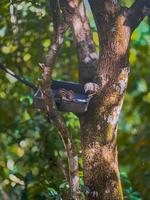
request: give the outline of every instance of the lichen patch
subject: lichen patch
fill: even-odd
[[[114,107],[112,113],[110,115],[109,114],[107,118],[105,115],[105,120],[107,120],[107,124],[108,123],[112,125],[116,125],[118,122],[118,120],[120,112],[120,106],[115,106],[117,107]]]

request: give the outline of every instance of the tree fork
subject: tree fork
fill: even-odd
[[[138,0],[131,8],[131,10],[120,8],[117,1],[94,1],[90,0],[90,4],[93,12],[97,27],[100,40],[100,51],[99,62],[97,70],[97,79],[100,87],[100,91],[91,104],[88,112],[80,117],[81,129],[81,138],[83,154],[84,174],[85,185],[90,189],[87,195],[88,200],[96,199],[101,200],[122,200],[123,197],[118,167],[118,163],[116,141],[116,137],[118,120],[123,102],[123,100],[127,85],[129,69],[129,57],[128,50],[131,34],[136,27],[143,19],[143,12],[136,17],[133,17],[133,9],[139,9]],[[128,23],[132,16],[132,25]]]
[[[81,138],[83,161],[83,168],[85,185],[89,188],[86,194],[86,200],[91,200],[95,199],[100,200],[122,200],[123,197],[119,174],[117,153],[116,140],[117,128],[118,120],[122,105],[127,85],[129,69],[129,55],[128,50],[131,34],[145,16],[145,13],[149,13],[149,3],[145,0],[143,2],[141,7],[141,0],[137,0],[130,9],[126,8],[121,8],[117,0],[89,0],[96,24],[100,41],[100,49],[99,62],[97,56],[91,34],[88,20],[82,0],[60,0],[62,8],[66,17],[71,25],[77,47],[79,67],[80,82],[84,83],[89,81],[98,83],[100,88],[99,92],[93,99],[88,110],[85,114],[79,116],[81,127]],[[135,17],[138,11],[138,17]],[[144,11],[146,5],[146,12]]]

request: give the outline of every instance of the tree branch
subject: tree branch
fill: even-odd
[[[105,32],[109,31],[107,30],[110,25],[113,25],[113,23],[120,10],[120,6],[119,5],[118,0],[89,0],[89,3],[93,14],[98,31],[100,35],[102,35],[101,33]]]
[[[89,3],[93,11],[93,13],[97,12],[96,13],[100,11],[101,12],[103,13],[101,14],[109,15],[113,16],[114,14],[118,9],[119,7],[120,9],[119,2],[118,0],[89,0]]]
[[[129,25],[132,31],[134,31],[136,28],[144,18],[146,15],[150,15],[150,1],[146,0],[136,0],[130,8],[129,7],[128,14],[126,22],[128,26]]]
[[[37,87],[33,84],[28,81],[24,78],[18,75],[17,75],[9,69],[5,67],[4,66],[4,65],[0,63],[0,69],[1,69],[8,74],[15,78],[19,81],[21,82],[35,91],[37,90]]]
[[[58,156],[57,160],[58,164],[58,166],[61,170],[64,176],[66,181],[69,182],[70,182],[69,173],[68,174],[68,169],[64,161],[61,157]]]
[[[17,10],[15,6],[14,7],[14,3],[13,0],[10,0],[10,19],[12,26],[12,31],[15,36],[18,32],[19,30],[18,24],[17,17],[16,9]]]
[[[59,1],[57,0],[53,1],[55,0],[50,0],[50,5],[52,16],[53,23],[54,27],[54,31],[57,32],[60,22],[61,18],[60,20],[60,14]]]
[[[57,32],[55,33],[54,40],[52,43],[52,44],[47,57],[46,66],[47,67],[52,69],[55,63],[55,60],[57,56],[58,51],[64,40],[64,35],[66,32],[69,26],[69,25],[65,23],[67,22],[62,22],[59,26]]]
[[[96,52],[95,44],[94,44],[92,36],[88,19],[86,13],[84,4],[82,0],[70,0],[68,1],[64,0],[60,0],[62,9],[64,13],[72,28],[72,29],[76,43],[78,56],[79,66],[79,78],[81,83],[84,83],[93,81],[95,77],[96,68],[98,63],[98,56]]]
[[[60,47],[63,42],[65,33],[68,28],[68,24],[66,22],[62,22],[59,26],[53,42],[49,52],[48,55],[46,64],[41,65],[42,69],[42,75],[41,88],[45,103],[47,113],[49,120],[51,120],[59,131],[61,137],[68,156],[68,160],[70,176],[70,187],[72,191],[72,196],[74,200],[78,200],[79,198],[79,178],[78,159],[77,152],[69,134],[69,132],[64,120],[58,112],[55,103],[52,93],[51,86],[51,79],[53,66],[54,66],[58,51]]]

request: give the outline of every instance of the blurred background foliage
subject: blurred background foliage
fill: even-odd
[[[62,142],[56,129],[48,123],[44,113],[36,111],[33,107],[33,91],[22,84],[2,71],[0,71],[0,200],[26,200],[69,199],[69,193],[68,184],[63,173],[63,164],[67,164],[66,154]],[[118,144],[120,168],[125,198],[131,200],[150,200],[150,58],[150,33],[149,20],[146,18],[134,33],[132,39],[130,46],[130,64],[131,70],[128,87],[123,108],[120,119],[118,134]],[[0,0],[0,61],[17,74],[22,75],[30,81],[38,85],[38,80],[41,72],[38,65],[39,62],[43,62],[50,46],[53,33],[53,28],[51,20],[51,15],[48,1],[42,0],[37,1],[9,0]],[[58,60],[52,78],[65,80],[78,81],[78,74],[76,50],[70,31],[68,30],[63,47],[60,51]],[[81,156],[80,142],[79,123],[77,118],[71,113],[64,115],[66,121],[78,149],[79,154]],[[98,39],[92,15],[89,10],[90,23],[92,27],[94,40],[98,48]],[[81,187],[84,191],[82,167],[82,160],[80,156],[79,160],[80,166]],[[122,5],[130,6],[133,1],[122,1]]]

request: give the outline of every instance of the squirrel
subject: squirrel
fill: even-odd
[[[55,97],[56,98],[60,100],[73,101],[75,98],[75,92],[71,90],[67,90],[63,88],[59,88],[61,89],[57,90]],[[86,94],[87,93],[89,95],[93,95],[97,93],[99,89],[99,87],[96,83],[88,82],[90,83],[86,83],[84,86],[84,90]]]
[[[75,93],[71,90],[67,90],[63,88],[59,89],[56,93],[55,98],[57,98],[61,100],[73,101],[75,98]]]

